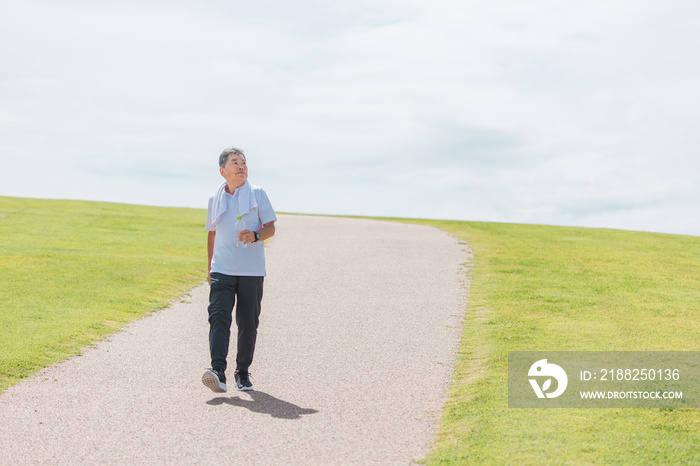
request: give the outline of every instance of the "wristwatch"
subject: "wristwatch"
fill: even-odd
[[[253,242],[256,242],[260,240],[260,234],[257,232],[253,232],[255,238]]]

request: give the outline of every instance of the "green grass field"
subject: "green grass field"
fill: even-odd
[[[655,409],[508,409],[507,404],[507,351],[564,350],[700,350],[700,238],[609,230],[472,222],[412,221],[440,227],[472,245],[475,255],[463,340],[440,430],[440,435],[426,463],[484,464],[700,464],[700,409],[671,410]],[[174,298],[203,280],[206,270],[204,211],[133,206],[90,202],[36,200],[0,197],[0,390],[114,332],[125,323],[166,305]]]
[[[172,299],[206,278],[206,233],[204,229],[205,211],[190,209],[173,209],[90,202],[42,200],[0,197],[0,379],[0,391],[43,368],[78,352],[86,346],[114,332],[126,323],[147,313],[167,306]]]
[[[419,221],[444,229],[472,245],[475,256],[464,334],[447,406],[444,411],[439,436],[427,464],[700,464],[700,410],[626,409],[509,409],[507,405],[507,351],[617,351],[700,350],[700,237],[680,236],[611,230],[471,222]]]

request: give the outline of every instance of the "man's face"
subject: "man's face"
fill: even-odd
[[[220,173],[225,178],[228,183],[238,187],[244,184],[248,176],[248,169],[246,163],[245,157],[241,155],[231,154],[228,157],[224,167],[220,167]]]

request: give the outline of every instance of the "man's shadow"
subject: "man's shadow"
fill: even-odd
[[[206,403],[214,406],[225,404],[239,407],[243,407],[253,412],[264,414],[268,414],[275,418],[288,419],[298,419],[303,415],[313,414],[319,412],[314,409],[304,409],[293,404],[276,398],[266,393],[259,391],[251,391],[247,392],[253,400],[246,400],[236,396],[232,397],[224,397],[214,398]]]

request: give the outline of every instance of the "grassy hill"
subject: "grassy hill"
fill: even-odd
[[[0,391],[43,368],[78,352],[86,346],[117,330],[126,323],[147,313],[167,306],[172,299],[206,278],[206,252],[205,211],[190,209],[175,209],[91,202],[43,200],[0,197],[0,387]]]
[[[700,350],[700,238],[694,237],[610,230],[471,222],[413,221],[442,228],[472,245],[475,255],[462,344],[438,439],[427,462],[465,464],[700,464],[700,409],[510,409],[507,405],[507,351],[566,350],[611,351],[634,350]],[[89,202],[0,198],[0,390],[110,334],[129,321],[166,306],[175,297],[204,280],[206,269],[204,210],[160,208]]]
[[[439,436],[428,463],[487,464],[700,464],[700,409],[508,409],[507,367],[509,351],[700,351],[700,237],[596,229],[470,222],[418,221],[444,229],[472,245],[475,254],[472,282],[461,349]]]

